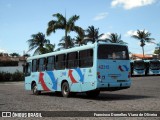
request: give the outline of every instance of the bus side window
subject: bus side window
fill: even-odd
[[[87,49],[89,50],[84,50],[79,52],[79,67],[92,67],[93,65],[93,49]]]
[[[71,52],[73,53],[68,53],[67,56],[67,62],[66,67],[69,68],[77,68],[78,66],[78,52]]]
[[[38,66],[37,62],[38,64],[38,60],[34,59],[36,60],[32,60],[32,72],[36,72],[37,70],[37,64]]]
[[[38,66],[38,70],[39,72],[44,71],[45,71],[45,66],[46,68],[45,63],[46,62],[45,58],[43,58],[39,59],[39,60],[38,64],[39,62]]]
[[[30,76],[31,72],[31,63],[27,63],[25,67],[25,76]]]
[[[65,62],[66,58],[65,60],[66,56],[65,54],[59,54],[61,55],[57,55],[56,58],[55,68],[58,70],[63,69],[65,69]]]
[[[52,71],[54,68],[55,57],[53,56],[49,57],[48,56],[47,61],[46,70],[48,71]]]

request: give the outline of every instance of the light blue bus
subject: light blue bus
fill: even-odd
[[[158,60],[147,60],[146,63],[147,64],[147,68],[146,75],[160,75],[160,61]]]
[[[91,97],[95,97],[99,95],[100,91],[112,91],[124,89],[131,87],[130,68],[130,63],[128,51],[128,47],[125,45],[115,44],[111,44],[96,42],[96,43],[59,51],[30,57],[27,60],[25,72],[25,90],[32,90],[34,94],[39,94],[43,91],[48,91],[61,92],[64,97],[69,97],[73,93],[82,92],[86,92],[87,95]]]

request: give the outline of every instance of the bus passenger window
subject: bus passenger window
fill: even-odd
[[[69,68],[77,68],[78,66],[78,52],[71,52],[73,53],[68,53],[67,56],[67,62],[66,67]]]
[[[37,71],[37,67],[38,63],[37,65],[38,61],[36,60],[32,60],[32,72],[36,72]]]
[[[59,54],[61,55],[57,55],[56,58],[55,67],[57,70],[64,69],[65,69],[65,61],[66,55],[64,54]]]
[[[48,71],[52,71],[54,69],[54,65],[55,57],[53,56],[49,57],[48,56],[47,61],[46,70]]]
[[[89,50],[84,50],[79,52],[79,67],[92,67],[93,65],[93,49],[87,49]]]
[[[42,59],[39,59],[38,71],[41,71],[39,72],[44,71],[45,71],[45,58],[40,58]]]

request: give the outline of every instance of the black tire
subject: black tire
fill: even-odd
[[[61,92],[62,92],[62,96],[65,97],[69,97],[71,94],[69,86],[70,85],[66,82],[65,81],[62,85]]]
[[[87,96],[91,98],[95,98],[99,96],[100,92],[100,90],[94,90],[92,91],[88,91],[86,92]]]
[[[41,90],[40,92],[37,88],[37,86],[35,82],[32,86],[32,89],[33,95],[37,95],[41,94]]]

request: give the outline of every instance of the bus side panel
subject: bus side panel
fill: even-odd
[[[84,71],[83,76],[84,74],[84,79],[81,85],[82,91],[83,92],[84,92],[96,89],[97,84],[96,77],[96,71],[95,70],[97,69],[93,69],[96,67],[92,67],[90,68],[83,68],[82,71]]]
[[[61,87],[63,80],[66,80],[68,83],[70,87],[70,91],[73,92],[83,92],[92,90],[96,89],[96,80],[93,78],[97,77],[95,75],[95,70],[94,72],[93,68],[74,68],[76,69],[72,69],[64,70],[56,71],[54,72],[55,76],[55,78],[57,81],[57,91],[61,91]]]
[[[31,90],[32,82],[35,82],[37,85],[37,89],[39,90],[43,90],[43,89],[40,82],[39,81],[39,72],[33,72],[35,73],[31,73],[31,75],[27,77],[25,77],[25,89],[27,90]]]

